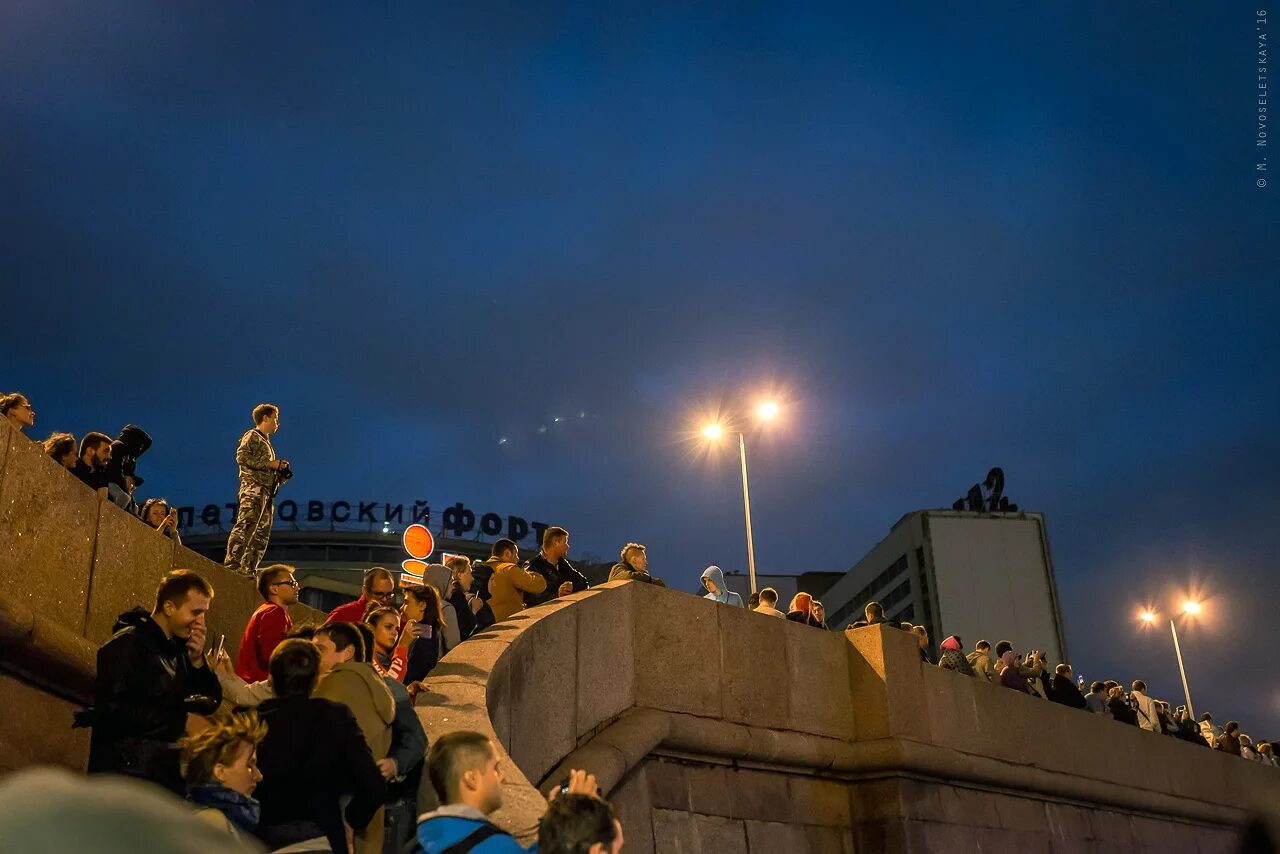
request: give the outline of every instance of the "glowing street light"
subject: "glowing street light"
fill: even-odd
[[[1201,611],[1201,607],[1200,603],[1189,600],[1183,604],[1183,613],[1189,615],[1198,615]]]
[[[753,534],[750,506],[745,439],[745,435],[742,430],[735,430],[739,437],[740,457],[744,506],[744,513],[747,543],[749,576],[751,592],[757,593],[756,571],[754,555]],[[755,413],[760,421],[770,421],[778,415],[780,406],[775,402],[769,401],[760,405]],[[713,441],[719,440],[727,430],[719,423],[713,421],[702,428],[702,436]]]
[[[1147,623],[1154,623],[1157,617],[1155,613],[1149,610],[1145,610],[1139,615],[1140,619]]]

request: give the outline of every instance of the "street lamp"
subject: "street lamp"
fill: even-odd
[[[757,592],[756,572],[754,554],[753,533],[750,508],[745,438],[743,430],[734,430],[739,436],[740,459],[744,507],[750,589],[753,594]],[[778,415],[779,409],[777,402],[766,401],[757,408],[756,414],[759,421],[770,421]],[[714,422],[705,426],[701,431],[703,436],[710,440],[715,441],[721,438],[727,430],[720,423]]]
[[[1187,703],[1188,711],[1194,720],[1195,715],[1188,682],[1178,636],[1176,630],[1175,620],[1170,618],[1170,627],[1181,678]],[[1185,600],[1182,606],[1181,613],[1189,617],[1200,614],[1202,610],[1201,603],[1191,600]],[[1148,609],[1139,614],[1140,619],[1149,625],[1154,623],[1157,618],[1156,614]]]

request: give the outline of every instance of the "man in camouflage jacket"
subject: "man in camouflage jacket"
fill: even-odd
[[[229,536],[224,564],[234,571],[250,576],[254,575],[269,541],[274,515],[273,499],[278,483],[278,472],[289,465],[286,460],[277,459],[270,437],[279,429],[279,408],[271,404],[260,404],[253,412],[255,427],[242,436],[236,452],[236,460],[239,470],[238,512]]]

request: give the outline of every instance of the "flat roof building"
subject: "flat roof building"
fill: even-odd
[[[946,510],[920,510],[901,518],[884,538],[823,595],[829,627],[839,630],[862,618],[865,605],[874,600],[884,605],[886,616],[895,621],[906,620],[926,627],[935,656],[938,644],[949,635],[960,635],[968,652],[978,640],[1010,640],[1021,654],[1035,648],[1045,652],[1052,664],[1069,660],[1043,514],[1023,512],[999,513]]]

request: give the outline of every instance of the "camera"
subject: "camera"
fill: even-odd
[[[286,460],[276,472],[277,479],[281,482],[287,481],[293,477],[293,473],[289,464]]]

